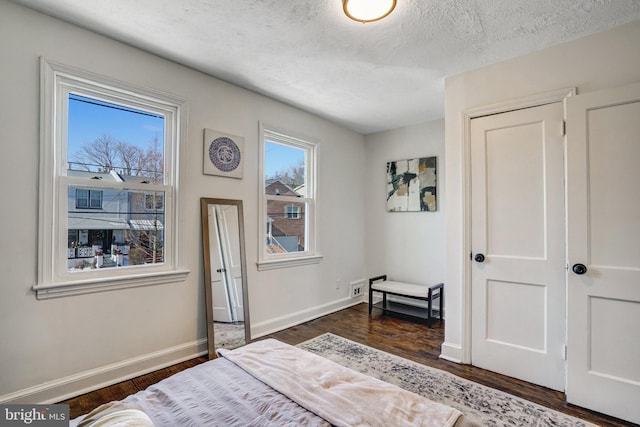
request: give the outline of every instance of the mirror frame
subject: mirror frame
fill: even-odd
[[[245,246],[244,221],[243,214],[243,200],[212,198],[201,197],[200,202],[201,207],[202,229],[203,259],[204,263],[204,277],[206,308],[207,333],[208,343],[208,356],[210,360],[216,358],[214,334],[213,308],[211,282],[210,241],[210,235],[208,210],[210,205],[232,205],[237,206],[239,233],[239,243],[241,262],[241,269],[243,281],[242,288],[245,331],[245,344],[251,342],[247,276]]]

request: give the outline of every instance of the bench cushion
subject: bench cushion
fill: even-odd
[[[428,294],[429,287],[421,285],[411,284],[399,282],[391,281],[379,281],[381,282],[376,282],[371,285],[371,289],[375,291],[382,291],[391,292],[408,296],[414,297],[427,298]]]

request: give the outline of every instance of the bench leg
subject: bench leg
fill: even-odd
[[[373,299],[372,294],[373,296],[373,291],[371,288],[371,283],[369,286],[369,302],[368,307],[369,315],[371,315],[372,311]]]

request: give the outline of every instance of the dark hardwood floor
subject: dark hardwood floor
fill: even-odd
[[[287,343],[295,345],[326,332],[330,332],[343,337],[414,361],[450,372],[459,376],[512,394],[564,413],[607,427],[638,426],[605,415],[567,404],[563,393],[466,365],[462,365],[439,359],[440,349],[444,339],[444,326],[436,321],[431,329],[423,324],[392,316],[382,316],[376,309],[370,318],[367,304],[360,304],[351,308],[343,310],[261,338],[275,338]],[[72,418],[88,412],[101,404],[114,400],[119,400],[179,371],[206,361],[206,357],[201,357],[62,402],[69,405]]]

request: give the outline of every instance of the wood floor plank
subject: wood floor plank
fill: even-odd
[[[605,415],[567,404],[563,393],[470,366],[453,363],[439,358],[444,337],[444,324],[436,321],[430,329],[424,324],[393,316],[383,316],[377,309],[369,317],[367,304],[361,304],[287,329],[261,338],[275,338],[287,343],[295,345],[324,333],[329,332],[374,348],[420,363],[450,372],[461,377],[501,390],[561,412],[578,417],[602,426],[619,427],[637,426]],[[71,418],[74,418],[89,411],[103,403],[113,400],[119,400],[179,371],[203,362],[207,359],[202,357],[174,366],[62,402],[70,405]]]

